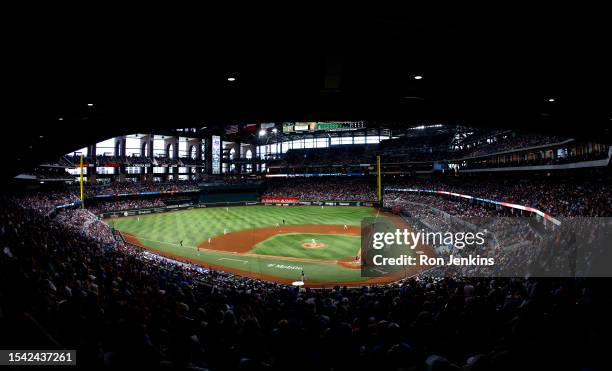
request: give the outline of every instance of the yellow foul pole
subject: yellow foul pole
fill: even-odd
[[[377,155],[377,193],[379,205],[379,207],[382,207],[382,197],[381,178],[381,170],[380,155]]]
[[[83,180],[83,161],[84,157],[82,153],[80,157],[80,194],[81,204],[81,208],[84,208],[84,199]]]

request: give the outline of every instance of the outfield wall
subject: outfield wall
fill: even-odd
[[[101,218],[115,218],[127,216],[143,215],[181,210],[185,210],[201,208],[222,207],[247,206],[257,205],[274,206],[290,206],[294,205],[311,206],[359,206],[372,207],[376,206],[376,203],[369,201],[301,201],[294,203],[280,203],[248,201],[241,201],[239,202],[226,202],[204,203],[193,205],[175,205],[162,207],[148,208],[129,210],[125,210],[109,212],[105,212],[97,215]]]
[[[242,201],[240,202],[226,202],[208,203],[180,205],[175,205],[160,207],[115,211],[98,214],[99,217],[104,218],[114,218],[126,216],[142,215],[149,214],[182,210],[195,209],[199,208],[220,207],[245,206],[254,205],[259,205],[259,202],[247,201]]]
[[[269,206],[289,206],[293,205],[312,206],[362,206],[371,207],[376,206],[376,203],[371,201],[314,201],[304,200],[292,201],[284,199],[280,199],[278,200],[268,200],[261,203],[261,204]]]
[[[287,206],[292,205],[304,205],[308,206],[312,205],[319,206],[365,206],[370,207],[377,206],[376,202],[365,200],[307,200],[303,200],[298,197],[271,197],[267,196],[261,198],[261,203],[265,205]]]

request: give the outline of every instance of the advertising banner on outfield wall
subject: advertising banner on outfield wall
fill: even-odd
[[[261,200],[262,203],[287,204],[297,203],[301,200],[297,197],[262,197]]]
[[[102,213],[98,215],[101,218],[116,218],[128,216],[141,215],[174,211],[179,210],[185,210],[197,208],[224,207],[242,206],[261,205],[258,202],[246,201],[244,202],[228,202],[200,204],[194,205],[190,204],[151,208],[110,212]]]
[[[297,198],[267,198],[265,197],[261,199],[263,204],[270,206],[270,205],[277,206],[304,205],[302,206],[363,206],[372,207],[375,205],[371,202],[351,201],[344,201],[340,202],[332,201],[301,201]]]
[[[400,278],[419,274],[434,277],[612,277],[612,250],[608,247],[612,236],[612,218],[565,218],[559,226],[541,223],[536,217],[463,218],[429,214],[424,214],[417,217],[404,217],[405,224],[400,226],[397,222],[386,218],[365,218],[362,222],[362,233],[360,259],[362,277],[396,276]]]

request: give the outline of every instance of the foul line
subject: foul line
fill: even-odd
[[[217,261],[226,260],[242,262],[244,264],[246,264],[250,261],[246,260],[237,259],[229,258],[220,258],[218,259],[217,260]]]

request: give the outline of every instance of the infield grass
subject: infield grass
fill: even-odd
[[[251,252],[264,255],[281,256],[315,259],[334,260],[353,258],[359,253],[361,236],[349,236],[329,234],[301,233],[288,233],[271,237],[266,240],[255,245]],[[318,243],[322,243],[324,246],[316,248],[310,248],[304,247],[304,243],[310,243],[313,239]]]

